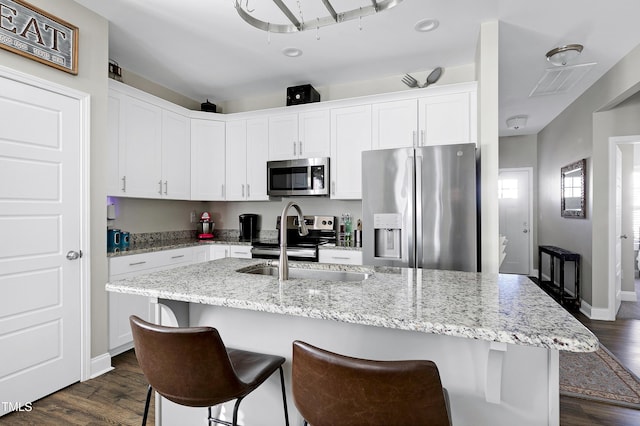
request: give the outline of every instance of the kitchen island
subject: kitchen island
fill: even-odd
[[[291,342],[297,339],[347,355],[376,359],[431,359],[438,365],[443,383],[450,395],[454,425],[557,425],[559,421],[559,351],[588,352],[597,350],[598,339],[525,276],[397,268],[345,266],[290,262],[290,268],[345,270],[369,274],[366,280],[349,282],[312,279],[293,279],[280,283],[277,277],[238,272],[269,261],[227,258],[131,278],[107,284],[108,291],[149,296],[156,322],[168,325],[210,325],[216,327],[227,345],[243,349],[279,354],[287,358],[286,377],[290,377]],[[282,424],[282,415],[278,380],[275,376],[242,402],[241,423],[259,425]],[[164,400],[157,400],[157,418],[163,425],[184,423],[186,418],[206,425],[206,410],[179,407]],[[289,395],[291,424],[298,424],[300,418]],[[390,421],[403,415],[389,406]],[[222,415],[229,412],[229,405],[224,405]]]

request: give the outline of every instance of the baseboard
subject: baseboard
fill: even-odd
[[[637,295],[635,291],[621,291],[621,300],[624,301],[633,302],[637,302],[638,300]]]
[[[104,354],[100,355],[91,359],[91,372],[90,379],[97,377],[114,369],[111,364],[111,356],[108,352]]]
[[[580,310],[584,315],[593,320],[599,320],[612,321],[616,319],[611,319],[609,309],[603,308],[594,308],[589,304],[583,300],[581,300],[581,305]]]
[[[133,341],[131,341],[113,349],[109,350],[109,353],[111,357],[113,357],[134,348],[134,346]]]

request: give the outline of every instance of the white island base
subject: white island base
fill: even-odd
[[[409,359],[426,359],[434,361],[438,366],[442,381],[450,396],[453,425],[494,426],[559,425],[559,350],[418,332],[263,312],[162,299],[150,298],[155,321],[164,325],[195,326],[206,325],[216,327],[227,346],[254,351],[281,355],[288,359],[284,366],[290,425],[302,425],[302,419],[295,407],[291,393],[291,357],[293,340],[301,340],[328,350],[351,356],[382,360]],[[279,375],[275,374],[259,388],[243,400],[240,406],[239,424],[257,426],[284,425]],[[156,425],[206,425],[207,410],[182,407],[156,396]],[[230,421],[233,405],[232,401],[217,408],[221,418]],[[402,424],[403,413],[397,412],[389,406],[389,425]]]

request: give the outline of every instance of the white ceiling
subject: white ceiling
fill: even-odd
[[[441,66],[445,69],[473,63],[480,26],[484,22],[499,21],[499,80],[500,136],[537,133],[617,62],[640,43],[640,2],[631,0],[405,0],[393,9],[362,19],[362,31],[355,20],[300,33],[270,35],[247,24],[238,15],[231,0],[75,0],[110,20],[109,52],[111,57],[124,68],[198,101],[210,100],[214,102],[284,92],[286,87],[309,83],[317,87],[426,71]],[[584,51],[574,64],[596,63],[567,93],[529,97],[530,93],[550,66],[544,54],[552,48],[571,43],[584,44]],[[254,16],[277,23],[288,23],[285,17],[275,14],[272,0],[248,0]],[[305,22],[327,14],[322,7],[316,12],[320,0],[284,0],[292,11],[297,11],[300,3]],[[337,12],[371,5],[371,0],[330,0]],[[414,30],[415,23],[422,18],[436,18],[440,24],[434,32],[420,33]],[[506,128],[506,119],[514,115],[528,115],[527,126],[517,132]],[[286,46],[303,49],[303,55],[296,58],[285,57],[281,52]],[[407,88],[399,82],[398,91]]]

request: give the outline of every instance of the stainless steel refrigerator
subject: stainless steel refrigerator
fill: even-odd
[[[478,272],[478,195],[475,144],[459,144],[369,151],[362,152],[363,216],[363,254],[364,264]]]

